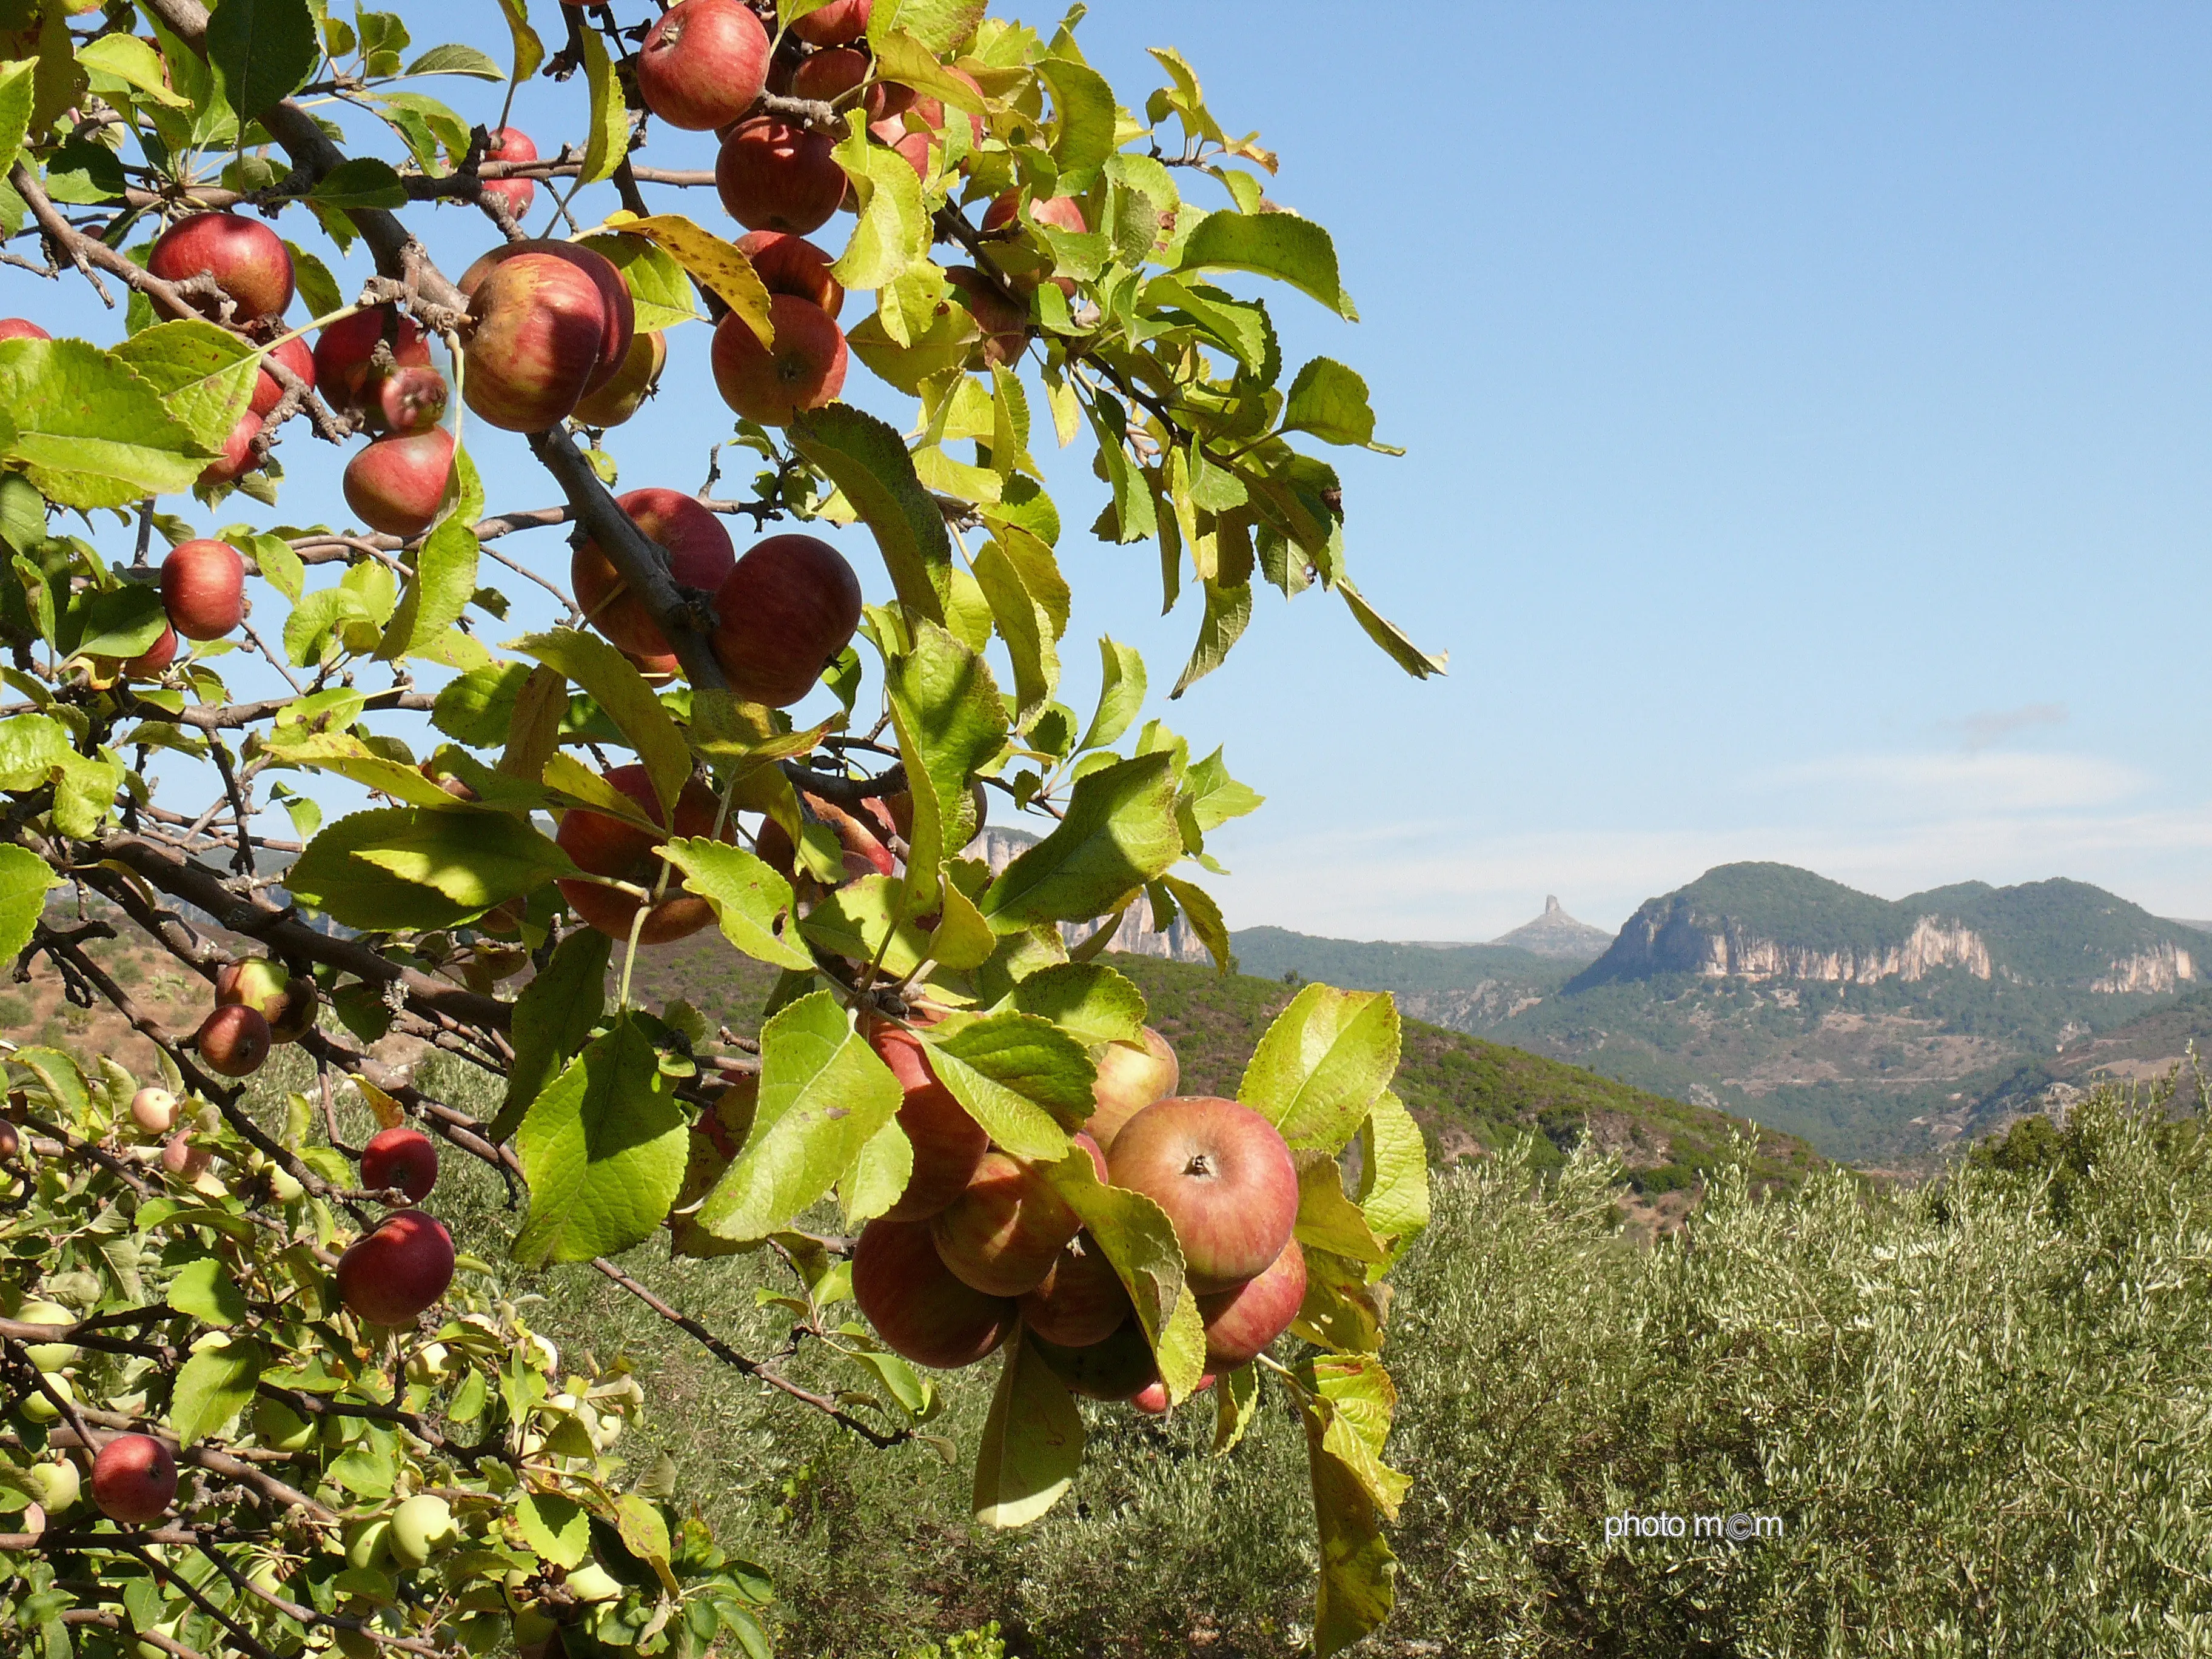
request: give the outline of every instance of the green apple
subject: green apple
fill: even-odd
[[[404,1501],[392,1516],[390,1538],[392,1558],[403,1568],[412,1570],[424,1566],[437,1552],[458,1540],[459,1535],[449,1504],[441,1496],[422,1492]]]

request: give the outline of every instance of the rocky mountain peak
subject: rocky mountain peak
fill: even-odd
[[[1602,929],[1582,922],[1567,914],[1557,895],[1547,895],[1543,912],[1535,919],[1489,942],[1492,945],[1518,948],[1542,957],[1576,962],[1592,962],[1603,954],[1613,943],[1613,936]]]

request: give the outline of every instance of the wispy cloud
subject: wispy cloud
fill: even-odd
[[[1978,753],[2019,732],[2040,727],[2065,725],[2070,715],[2066,705],[2060,703],[2033,703],[2007,710],[1979,712],[1942,724],[1961,733],[1968,753]]]
[[[2050,810],[2116,805],[2137,793],[2151,781],[2136,769],[2103,757],[2073,752],[1997,751],[1969,748],[1962,751],[1833,756],[1774,769],[1747,781],[1753,792],[1782,790],[1801,797],[1807,792],[1848,793],[1853,814]]]

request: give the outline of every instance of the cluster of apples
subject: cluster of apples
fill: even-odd
[[[407,1327],[444,1295],[454,1272],[457,1253],[445,1224],[419,1208],[435,1183],[439,1166],[435,1146],[423,1132],[405,1124],[382,1129],[364,1146],[360,1163],[363,1188],[380,1194],[396,1189],[407,1200],[407,1207],[393,1210],[342,1253],[333,1279],[340,1299],[360,1320],[374,1326]]]
[[[226,1079],[243,1079],[258,1071],[275,1046],[298,1042],[314,1026],[321,1000],[312,978],[264,958],[246,958],[219,969],[215,983],[216,1005],[193,1037],[204,1066]]]
[[[109,1516],[126,1525],[144,1525],[160,1517],[173,1499],[179,1480],[173,1452],[166,1443],[143,1433],[122,1433],[109,1437],[98,1448],[93,1464],[92,1494],[96,1505]],[[63,1411],[56,1398],[75,1407],[78,1398],[66,1370],[82,1358],[81,1347],[70,1341],[57,1340],[26,1344],[24,1355],[40,1375],[40,1385],[23,1395],[16,1407],[22,1417],[40,1425],[58,1422]],[[80,1466],[64,1455],[33,1463],[20,1471],[48,1516],[58,1516],[74,1507],[83,1494]],[[25,1300],[12,1316],[22,1323],[60,1328],[75,1326],[79,1314],[58,1303],[36,1297]]]
[[[974,1364],[997,1349],[1021,1322],[1046,1362],[1078,1393],[1158,1413],[1169,1404],[1152,1353],[1121,1277],[1041,1166],[998,1149],[930,1069],[927,1046],[909,1028],[882,1023],[869,1038],[904,1091],[897,1120],[914,1148],[914,1171],[899,1200],[863,1231],[853,1260],[854,1297],[884,1344],[915,1364],[945,1370]],[[1090,1155],[1100,1181],[1151,1197],[1174,1224],[1206,1334],[1205,1389],[1218,1373],[1247,1363],[1288,1329],[1304,1298],[1306,1267],[1292,1233],[1298,1206],[1298,1175],[1288,1146],[1271,1123],[1248,1107],[1218,1097],[1176,1095],[1180,1067],[1166,1040],[1147,1027],[1142,1046],[1109,1044],[1099,1066],[1094,1111],[1075,1141]]]

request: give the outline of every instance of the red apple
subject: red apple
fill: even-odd
[[[234,324],[279,314],[289,305],[294,291],[294,265],[282,239],[265,223],[230,212],[198,213],[173,225],[156,240],[148,256],[147,268],[153,276],[174,283],[207,274],[236,302]],[[222,321],[222,307],[210,296],[193,296],[189,303],[213,320]]]
[[[1066,1347],[1079,1348],[1103,1341],[1134,1314],[1125,1285],[1086,1229],[1064,1247],[1043,1280],[1019,1299],[1024,1322],[1038,1335]]]
[[[1164,1416],[1170,1411],[1170,1404],[1164,1382],[1155,1381],[1129,1397],[1127,1403],[1142,1413],[1151,1416]],[[1193,1394],[1203,1393],[1212,1387],[1217,1379],[1212,1372],[1202,1374],[1194,1387]]]
[[[1054,1189],[1042,1168],[994,1151],[985,1154],[962,1194],[929,1224],[945,1265],[960,1280],[989,1295],[1016,1297],[1036,1287],[1050,1272],[1061,1249],[1081,1228],[1081,1220]]]
[[[743,700],[784,708],[802,699],[848,643],[859,623],[863,602],[859,583],[848,563],[828,544],[804,535],[779,535],[757,544],[740,558],[716,595],[714,651],[735,695]]]
[[[204,1065],[223,1077],[236,1079],[252,1075],[266,1060],[272,1043],[269,1023],[258,1009],[234,1004],[217,1006],[204,1019],[194,1038]]]
[[[1079,1346],[1062,1345],[1034,1334],[1027,1339],[1047,1364],[1073,1391],[1092,1399],[1112,1401],[1127,1401],[1144,1389],[1160,1382],[1157,1362],[1139,1326],[1133,1320],[1124,1323],[1100,1341]]]
[[[1261,1115],[1238,1103],[1212,1097],[1170,1097],[1139,1111],[1120,1128],[1109,1161],[1112,1183],[1149,1196],[1168,1214],[1185,1253],[1188,1280],[1196,1294],[1207,1295],[1230,1290],[1260,1274],[1280,1255],[1291,1237],[1299,1200],[1297,1170],[1280,1133]]]
[[[368,526],[386,534],[410,539],[429,527],[444,505],[453,476],[454,447],[452,432],[434,425],[427,431],[374,440],[351,458],[342,477],[343,494],[349,507]]]
[[[670,125],[687,131],[708,131],[739,118],[764,88],[771,47],[767,32],[752,9],[732,0],[681,0],[655,21],[639,50],[635,68],[639,92],[648,111]]]
[[[363,1188],[374,1192],[398,1187],[411,1202],[419,1205],[433,1188],[438,1174],[438,1158],[434,1143],[422,1131],[403,1124],[380,1131],[367,1143],[359,1162]]]
[[[558,424],[573,410],[593,375],[606,339],[605,306],[597,284],[572,261],[549,254],[525,253],[502,260],[484,276],[469,300],[472,330],[465,348],[463,393],[469,408],[489,425],[524,434],[544,431]]]
[[[1302,1306],[1306,1287],[1306,1269],[1302,1249],[1293,1237],[1267,1269],[1232,1291],[1198,1297],[1198,1308],[1206,1331],[1206,1365],[1223,1372],[1245,1364],[1267,1347],[1287,1329]]]
[[[246,958],[220,968],[215,981],[217,1006],[241,1005],[253,1008],[268,1022],[272,1043],[281,1044],[298,1042],[313,1024],[320,1000],[312,977],[293,974],[280,964],[264,958]]]
[[[600,388],[619,372],[627,356],[635,330],[635,304],[625,277],[605,256],[580,245],[550,238],[501,244],[481,256],[465,270],[456,286],[465,296],[472,296],[489,273],[509,259],[526,254],[547,255],[569,263],[592,282],[603,301],[604,331],[599,355],[583,388],[586,394]]]
[[[1109,1152],[1122,1126],[1139,1111],[1176,1091],[1179,1080],[1179,1064],[1172,1048],[1158,1031],[1146,1026],[1141,1033],[1141,1047],[1118,1042],[1107,1045],[1097,1061],[1093,1112],[1084,1127]]]
[[[1071,198],[1056,197],[1034,200],[1030,203],[1030,216],[1034,221],[1073,234],[1085,234],[1090,229],[1079,204]],[[986,213],[981,226],[986,232],[1000,230],[1016,222],[1018,217],[1018,193],[1009,191],[995,198]]]
[[[525,133],[509,125],[490,135],[484,159],[491,161],[525,162],[540,159],[533,141]],[[518,223],[534,201],[535,182],[527,178],[483,180],[482,188],[486,195],[501,198]]]
[[[867,32],[872,0],[832,0],[827,4],[792,21],[791,31],[810,45],[817,46],[837,46],[859,40]]]
[[[711,592],[717,592],[736,566],[732,544],[719,517],[693,497],[672,489],[649,487],[619,496],[617,503],[649,539],[666,551],[669,573],[678,586]],[[571,563],[572,592],[592,625],[625,653],[652,659],[669,654],[669,644],[647,612],[642,599],[627,589],[616,568],[595,539],[586,538],[574,545]]]
[[[896,1221],[922,1220],[941,1212],[967,1188],[989,1146],[988,1135],[930,1070],[924,1045],[913,1032],[896,1026],[878,1024],[869,1035],[870,1044],[898,1079],[904,1094],[896,1118],[914,1150],[913,1171],[901,1197],[885,1216]]]
[[[236,422],[227,439],[222,454],[207,464],[198,482],[204,485],[232,483],[257,465],[252,445],[262,428],[262,418],[249,410]]]
[[[842,389],[848,368],[848,349],[842,331],[821,307],[790,294],[770,295],[770,315],[775,342],[773,349],[763,347],[750,325],[732,311],[716,325],[709,358],[715,383],[726,404],[737,414],[768,426],[787,426],[798,414],[833,402]]]
[[[749,232],[737,240],[736,246],[746,255],[769,295],[787,294],[818,306],[834,321],[841,314],[846,292],[831,272],[832,256],[803,237],[772,230]]]
[[[0,1162],[14,1161],[21,1149],[21,1134],[14,1122],[0,1118]]]
[[[322,330],[313,352],[314,376],[325,398],[342,413],[362,413],[374,403],[375,384],[393,368],[430,366],[429,342],[418,323],[387,304],[354,314]]]
[[[845,879],[849,880],[872,874],[890,875],[896,872],[896,859],[869,825],[816,794],[806,793],[802,797],[813,814],[836,835],[841,844]],[[797,881],[799,876],[794,851],[781,824],[771,818],[765,820],[756,840],[756,854],[789,880]]]
[[[52,337],[47,331],[29,319],[19,318],[0,319],[0,342],[19,338],[47,340]]]
[[[94,1502],[108,1517],[125,1526],[145,1526],[159,1519],[174,1500],[179,1477],[173,1452],[163,1442],[141,1432],[115,1435],[100,1448],[94,1460],[91,1482]]]
[[[944,103],[934,96],[917,95],[911,106],[912,112],[932,130],[942,132],[947,119]],[[972,144],[980,147],[986,138],[986,121],[981,113],[970,110],[962,112],[969,125]],[[945,72],[968,87],[980,103],[985,95],[980,83],[966,71],[947,65]]]
[[[1030,320],[1027,311],[1014,305],[991,280],[972,266],[953,266],[945,271],[945,278],[958,292],[962,302],[984,333],[973,356],[982,363],[1004,366],[1018,361],[1026,346]]]
[[[174,1134],[163,1145],[161,1164],[168,1174],[187,1182],[193,1182],[211,1167],[212,1149],[196,1145],[187,1131]]]
[[[287,339],[267,353],[269,358],[282,365],[313,389],[316,383],[313,352],[303,337],[295,337]],[[283,398],[284,388],[276,377],[264,367],[258,374],[248,409],[253,415],[265,418]]]
[[[563,815],[556,841],[580,870],[591,874],[621,879],[652,891],[667,866],[655,851],[665,837],[602,813],[575,807]],[[625,943],[642,901],[613,890],[569,877],[557,884],[570,908],[586,923]],[[641,945],[656,945],[688,936],[709,924],[714,916],[707,901],[690,892],[672,872],[664,896],[652,907],[638,934]],[[681,837],[710,836],[720,803],[713,791],[695,779],[686,783],[677,803],[672,835]],[[667,823],[644,766],[632,763],[610,770],[604,781],[633,800],[657,823]],[[734,825],[725,824],[724,840],[734,838]]]
[[[441,1223],[417,1210],[393,1212],[343,1253],[334,1273],[339,1298],[358,1317],[372,1325],[407,1326],[444,1294],[454,1273],[455,1252],[449,1233]]]
[[[885,81],[869,82],[872,61],[863,52],[849,46],[817,51],[799,62],[790,80],[790,96],[833,104],[857,88],[866,88],[858,103],[870,124],[896,117],[912,106],[915,96],[911,88]]]
[[[831,138],[764,115],[740,122],[723,143],[715,168],[717,187],[726,212],[750,229],[775,229],[804,236],[827,222],[844,200],[848,181],[835,155]]]
[[[862,1232],[852,1260],[854,1299],[886,1346],[914,1363],[938,1369],[955,1369],[984,1358],[1004,1341],[1017,1322],[1013,1302],[979,1292],[949,1273],[933,1243],[929,1224],[879,1218],[870,1222]]]
[[[123,662],[121,671],[125,677],[137,678],[154,678],[164,672],[174,660],[179,648],[178,635],[173,626],[165,626],[162,634],[148,650]]]
[[[587,392],[572,412],[572,418],[584,425],[604,428],[622,425],[634,416],[645,400],[654,392],[666,361],[665,337],[658,331],[635,334],[623,363],[614,376],[599,388]]]
[[[432,367],[411,366],[394,369],[378,381],[368,415],[371,429],[390,434],[420,434],[437,425],[446,412],[451,392],[443,375]]]
[[[149,1085],[138,1091],[133,1097],[129,1108],[131,1117],[141,1133],[149,1135],[167,1135],[173,1128],[178,1115],[179,1103],[175,1095],[168,1090]]]
[[[173,629],[185,638],[204,641],[219,639],[236,629],[243,619],[244,561],[228,544],[207,538],[197,538],[179,544],[164,558],[161,569],[161,588],[164,607]]]
[[[908,161],[920,179],[927,183],[933,168],[933,152],[942,148],[941,140],[933,133],[927,131],[909,131],[902,121],[892,118],[872,126],[872,132]]]

